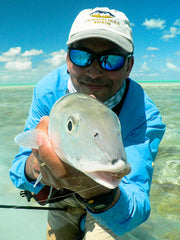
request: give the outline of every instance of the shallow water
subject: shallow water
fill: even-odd
[[[155,162],[153,182],[151,189],[150,197],[152,208],[151,215],[148,221],[123,237],[122,240],[175,240],[180,239],[180,162],[180,103],[180,84],[167,85],[163,84],[144,84],[143,87],[159,108],[163,117],[163,121],[167,126],[166,132],[160,146],[158,155]],[[27,201],[19,196],[19,191],[13,185],[9,177],[9,170],[14,156],[18,150],[18,146],[16,146],[13,139],[15,135],[22,131],[24,127],[31,101],[33,88],[26,86],[24,87],[21,86],[17,87],[0,87],[0,107],[1,111],[0,120],[0,178],[1,182],[0,189],[0,204],[27,205],[35,205],[35,203],[27,203]],[[0,209],[0,239],[7,240],[11,240],[17,238],[18,240],[31,239],[35,240],[46,239],[46,230],[47,212],[43,211],[4,209]]]

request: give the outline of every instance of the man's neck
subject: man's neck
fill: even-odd
[[[117,93],[113,96],[109,98],[109,99],[104,102],[105,105],[112,109],[114,107],[121,101],[123,95],[126,88],[126,82],[125,79],[121,87]],[[73,85],[73,84],[70,77],[69,76],[68,85],[68,89],[69,93],[73,93],[77,92],[77,91]]]

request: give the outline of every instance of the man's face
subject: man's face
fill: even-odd
[[[128,78],[132,68],[133,64],[133,58],[128,60],[127,58],[124,65],[121,69],[113,71],[108,71],[101,68],[96,58],[89,67],[80,67],[72,63],[69,58],[67,53],[67,62],[68,70],[70,74],[72,82],[77,91],[88,94],[88,95],[92,94],[98,99],[103,102],[113,96],[121,87],[124,79]],[[101,54],[102,52],[107,51],[113,50],[113,53],[116,52],[119,54],[127,54],[126,52],[115,44],[109,41],[103,39],[97,38],[90,38],[92,39],[87,39],[75,42],[72,47],[75,48],[85,48],[90,50],[97,54]]]

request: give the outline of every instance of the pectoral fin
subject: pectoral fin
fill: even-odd
[[[19,134],[14,138],[16,144],[20,145],[21,146],[31,148],[38,149],[40,145],[39,138],[38,139],[39,131],[40,130],[34,129],[32,130],[26,131]]]

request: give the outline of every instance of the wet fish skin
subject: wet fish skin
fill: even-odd
[[[50,113],[49,120],[48,133],[54,150],[61,160],[71,165],[84,173],[99,183],[109,188],[114,188],[119,185],[121,172],[130,172],[130,167],[127,161],[125,152],[122,141],[120,121],[114,112],[99,101],[88,95],[81,93],[72,93],[64,96],[57,101],[52,108]],[[38,148],[38,130],[31,130],[18,135],[15,139],[17,144],[28,147],[32,148],[33,147]]]

